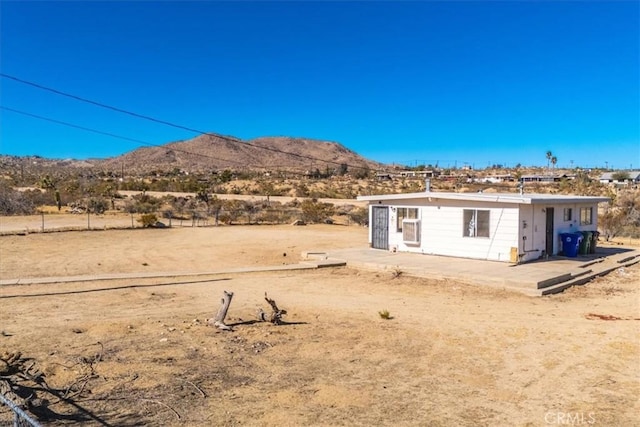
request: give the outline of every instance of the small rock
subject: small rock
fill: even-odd
[[[163,338],[158,341],[162,342],[167,342],[168,340],[168,338]]]

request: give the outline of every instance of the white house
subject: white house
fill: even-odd
[[[428,192],[385,195],[359,196],[358,200],[369,201],[369,243],[372,248],[385,250],[410,252],[509,262],[524,262],[558,254],[562,249],[560,234],[565,233],[597,230],[598,203],[607,202],[609,198],[543,194],[467,193]]]

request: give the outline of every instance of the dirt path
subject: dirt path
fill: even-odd
[[[174,278],[0,287],[0,351],[20,351],[38,362],[51,386],[65,389],[92,368],[96,375],[74,399],[86,412],[58,403],[50,408],[90,425],[278,425],[328,425],[533,426],[558,425],[570,418],[574,425],[631,426],[639,423],[640,320],[591,320],[590,312],[625,319],[640,318],[640,269],[635,266],[553,297],[533,298],[444,281],[438,282],[341,268],[299,272],[259,273],[191,278]],[[113,231],[0,237],[0,273],[2,278],[132,271],[209,269],[213,262],[227,266],[260,265],[297,261],[301,251],[366,243],[366,228],[328,226],[222,227],[218,229]],[[287,326],[253,323],[257,306],[268,308],[262,298],[265,291],[289,312]],[[223,289],[235,292],[229,315],[236,331],[223,334],[205,323],[215,313]],[[383,321],[377,313],[386,308],[394,319]]]

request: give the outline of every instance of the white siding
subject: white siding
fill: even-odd
[[[518,230],[518,206],[497,205],[493,208],[467,202],[460,202],[458,206],[432,206],[424,209],[424,222],[421,249],[423,253],[502,261],[509,261],[511,248],[517,246]],[[465,209],[472,209],[489,210],[490,214],[490,237],[465,237],[467,228],[463,221],[463,213]]]
[[[545,250],[546,246],[546,212],[537,206],[531,205],[520,205],[520,233],[518,251],[520,257],[519,261],[522,262],[533,260],[541,257]]]
[[[439,204],[431,203],[425,200],[419,204],[392,204],[389,226],[389,241],[391,250],[461,257],[502,261],[510,261],[511,247],[517,247],[518,239],[518,206],[506,204],[493,204],[489,207],[485,204],[476,202],[454,201],[446,201],[446,206],[441,200]],[[418,207],[421,226],[420,245],[405,244],[402,239],[402,233],[396,231],[397,209],[403,207]],[[473,209],[486,210],[490,211],[490,237],[465,237],[466,226],[463,222],[463,213],[465,209]]]
[[[402,200],[386,200],[385,206],[389,206],[389,246],[391,250],[508,262],[511,258],[511,248],[517,248],[521,263],[539,258],[546,253],[546,210],[550,207],[554,208],[553,251],[550,255],[556,255],[561,249],[560,232],[597,231],[597,203],[549,203],[539,204],[495,203],[483,201],[447,200],[425,197],[424,199]],[[420,244],[408,244],[404,242],[402,232],[397,232],[397,208],[417,208],[420,222]],[[465,237],[466,228],[463,219],[465,209],[489,210],[490,214],[490,237]],[[593,211],[593,224],[580,226],[580,207],[591,207]],[[564,221],[564,208],[572,208],[572,220]]]

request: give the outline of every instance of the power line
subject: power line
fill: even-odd
[[[155,145],[144,141],[140,140],[119,135],[90,128],[85,127],[62,121],[46,117],[23,111],[0,105],[0,109],[13,112],[19,114],[38,119],[66,126],[83,130],[87,131],[120,139],[147,145]]]
[[[0,76],[28,85],[63,96],[111,110],[158,123],[180,129],[202,134],[206,134],[209,132],[204,132],[184,126],[178,125],[162,120],[115,107],[85,98],[48,87],[0,72]],[[222,137],[221,135],[211,134],[217,136]]]
[[[65,92],[49,87],[0,72],[0,76],[27,85],[73,99],[107,109],[125,114],[142,119],[199,134],[209,135],[235,143],[239,143],[256,148],[288,155],[304,159],[328,164],[341,165],[346,163],[322,159],[269,147],[265,147],[247,142],[241,141],[239,139],[211,132],[208,132],[170,122],[109,105]],[[345,164],[352,168],[362,169],[364,166]]]
[[[166,149],[170,151],[180,152],[191,155],[209,158],[214,160],[223,161],[239,164],[245,164],[238,161],[213,157],[208,155],[197,153],[156,144],[141,140],[111,133],[91,128],[86,127],[63,121],[23,111],[0,105],[0,109],[42,120],[66,126],[107,136],[129,141],[134,142],[148,146],[156,147]]]

